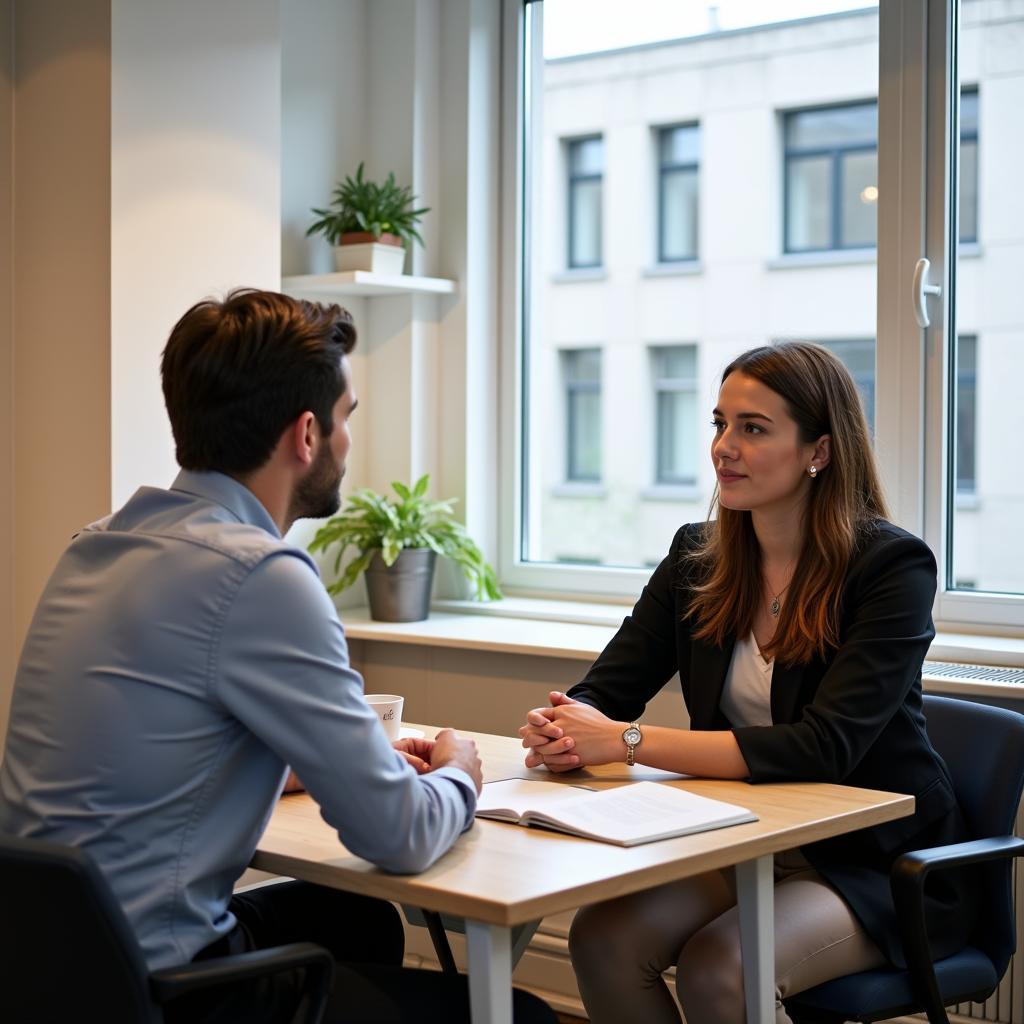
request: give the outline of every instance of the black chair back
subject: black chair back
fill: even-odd
[[[1024,717],[994,706],[926,694],[924,704],[929,738],[949,768],[958,801],[965,816],[971,839],[1012,834],[1024,785]],[[1012,894],[1012,860],[1007,858],[983,864],[971,869],[978,872],[982,889],[979,895],[979,905],[986,908],[971,943],[989,956],[1001,977],[1015,949],[1015,930]]]
[[[4,1021],[45,1024],[89,1019],[150,1024],[162,1020],[162,1015],[150,997],[147,968],[132,929],[94,862],[82,851],[51,843],[0,835],[0,979],[0,1004]]]

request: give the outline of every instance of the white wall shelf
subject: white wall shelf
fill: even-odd
[[[360,296],[367,297],[416,293],[429,294],[453,294],[456,289],[456,283],[448,279],[408,275],[386,275],[362,271],[336,272],[335,273],[288,276],[282,279],[282,290],[290,295],[343,296]]]

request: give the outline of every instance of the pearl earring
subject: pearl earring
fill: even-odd
[[[816,477],[818,470],[816,466],[812,464],[808,467],[808,472],[812,479]]]

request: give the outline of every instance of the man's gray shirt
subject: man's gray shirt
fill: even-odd
[[[227,907],[233,884],[247,865],[282,788],[286,764],[292,766],[350,851],[391,872],[416,872],[430,865],[472,821],[476,798],[473,782],[461,769],[444,768],[420,777],[391,747],[375,714],[364,702],[362,677],[350,667],[343,629],[310,556],[283,540],[265,508],[245,486],[219,473],[181,472],[170,490],[141,488],[119,512],[82,530],[62,556],[40,600],[19,660],[0,784],[0,831],[84,847],[98,863],[133,925],[151,969],[185,962],[235,925]]]

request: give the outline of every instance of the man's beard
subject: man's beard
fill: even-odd
[[[345,470],[336,465],[329,444],[324,440],[314,462],[306,474],[297,485],[291,501],[289,516],[291,521],[303,518],[324,518],[336,514],[341,506],[340,485]]]

